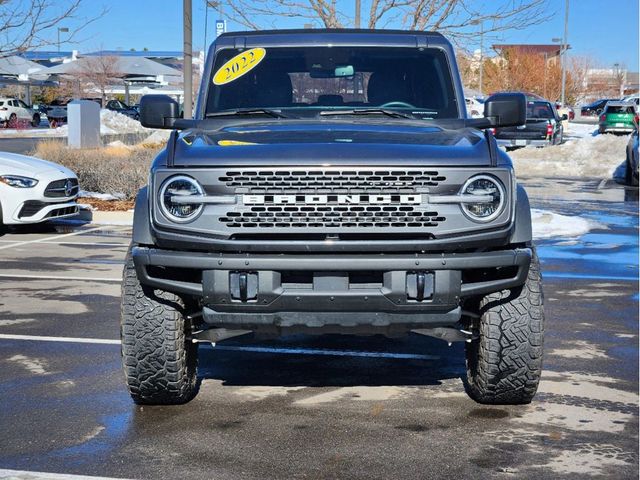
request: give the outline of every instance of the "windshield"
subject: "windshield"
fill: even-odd
[[[277,47],[279,48],[241,50],[227,49],[217,53],[204,115],[239,109],[274,109],[293,116],[309,116],[332,110],[391,109],[422,118],[459,118],[454,89],[445,53],[437,49],[384,47]]]
[[[545,102],[528,102],[527,107],[527,115],[526,115],[528,119],[546,119],[555,118],[554,113],[549,103]]]

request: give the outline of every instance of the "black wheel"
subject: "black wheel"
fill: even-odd
[[[181,404],[189,401],[197,394],[197,344],[192,342],[188,337],[191,325],[184,312],[184,301],[177,295],[141,285],[138,280],[130,251],[126,259],[123,275],[121,315],[121,332],[123,365],[127,384],[133,400],[139,404],[153,404],[160,405]]]
[[[467,390],[469,395],[479,403],[492,404],[526,404],[532,400],[537,390],[541,374],[544,328],[543,296],[539,261],[534,249],[531,265],[526,283],[521,287],[487,295],[479,303],[480,320],[473,326],[477,328],[478,338],[466,344],[467,376]]]
[[[638,176],[634,175],[634,174],[631,162],[627,159],[625,163],[625,185],[636,186],[638,186]]]
[[[10,128],[16,128],[17,126],[17,117],[15,113],[12,113],[9,118],[8,123],[7,121],[9,129]]]
[[[39,114],[34,114],[34,115],[31,123],[32,127],[38,127],[40,124],[41,119]]]
[[[2,207],[0,204],[0,236],[3,236],[6,232],[7,231],[6,227],[3,223],[3,216],[2,211]]]

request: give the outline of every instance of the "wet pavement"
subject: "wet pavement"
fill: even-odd
[[[525,182],[534,207],[589,220],[593,229],[578,238],[556,237],[537,242],[543,267],[546,308],[545,371],[538,395],[529,406],[492,407],[476,404],[466,396],[461,379],[464,375],[463,346],[418,336],[396,339],[329,336],[298,336],[265,342],[246,338],[225,341],[215,348],[200,346],[200,393],[190,404],[174,407],[136,407],[124,388],[118,341],[120,273],[130,234],[130,228],[121,226],[11,232],[0,238],[0,476],[6,479],[6,469],[130,478],[509,478],[638,478],[638,193],[610,182],[530,179]]]

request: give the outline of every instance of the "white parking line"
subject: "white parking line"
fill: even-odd
[[[45,275],[12,274],[0,274],[0,278],[18,278],[40,280],[38,279],[49,280],[81,281],[112,282],[121,283],[122,279],[120,278],[96,277],[71,277],[67,276]]]
[[[96,344],[108,344],[119,345],[121,342],[117,339],[101,339],[91,338],[69,337],[45,336],[22,335],[8,334],[0,334],[0,340],[16,340],[37,341],[50,342],[73,343]]]
[[[72,233],[57,235],[50,237],[46,237],[39,239],[19,242],[7,245],[0,246],[0,250],[6,249],[19,246],[36,243],[40,243],[45,241],[49,241],[60,238],[64,238],[100,230],[105,228],[102,226],[84,230],[80,230]]]
[[[128,247],[130,243],[102,242],[84,242],[62,241],[59,242],[55,241],[43,241],[39,242],[43,244],[64,245],[90,246],[120,247]],[[14,240],[0,240],[0,243],[11,244],[19,243]]]
[[[85,479],[98,480],[123,480],[112,477],[101,477],[80,475],[62,474],[38,472],[0,469],[0,480],[81,480]]]
[[[230,351],[241,351],[259,353],[289,354],[319,356],[340,356],[374,358],[412,359],[431,360],[438,360],[440,356],[416,354],[383,352],[356,351],[342,350],[318,349],[290,348],[261,347],[248,345],[246,346],[216,345],[213,350]],[[7,334],[0,334],[0,340],[17,340],[70,343],[99,344],[119,345],[121,340],[72,337],[42,336]]]

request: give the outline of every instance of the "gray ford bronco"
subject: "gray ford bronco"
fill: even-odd
[[[140,404],[174,404],[188,402],[197,392],[197,341],[217,342],[241,334],[331,333],[396,336],[411,332],[466,343],[467,391],[478,402],[492,404],[528,404],[536,392],[542,366],[543,314],[540,267],[532,241],[530,206],[524,189],[517,184],[510,158],[498,148],[489,128],[524,125],[526,108],[523,94],[497,94],[486,100],[484,118],[467,119],[463,90],[451,44],[440,33],[353,30],[243,31],[221,35],[209,49],[194,119],[180,119],[178,104],[167,96],[143,96],[140,119],[146,127],[172,129],[167,145],[152,164],[148,185],[137,196],[132,244],[124,268],[121,328],[124,370],[132,398]]]

